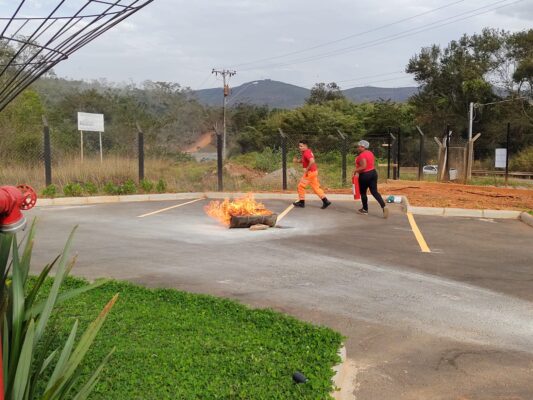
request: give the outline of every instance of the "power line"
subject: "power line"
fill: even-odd
[[[466,0],[460,0],[437,8],[402,19],[368,30],[360,32],[337,39],[330,41],[297,51],[286,53],[276,56],[270,57],[248,62],[243,63],[235,65],[234,68],[252,64],[254,64],[275,59],[284,58],[291,55],[300,54],[308,51],[327,46],[371,33],[377,31],[420,17],[452,6],[465,1]]]
[[[358,50],[365,49],[397,40],[430,30],[438,28],[477,16],[524,1],[525,0],[517,0],[507,4],[497,7],[492,6],[503,3],[510,0],[500,0],[485,6],[473,10],[455,15],[441,20],[403,31],[398,34],[393,34],[356,45],[346,47],[328,52],[294,60],[282,63],[268,65],[261,67],[243,69],[243,71],[255,70],[265,68],[276,68],[313,61],[332,56],[339,55]],[[476,12],[489,7],[493,7],[481,12]],[[450,21],[443,23],[438,22]]]

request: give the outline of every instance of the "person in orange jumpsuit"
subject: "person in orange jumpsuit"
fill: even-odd
[[[309,148],[307,140],[300,140],[298,146],[301,153],[301,158],[299,159],[295,157],[294,162],[301,162],[304,170],[304,174],[298,185],[298,192],[299,200],[292,203],[296,207],[305,207],[305,192],[307,187],[310,185],[314,192],[323,202],[321,209],[325,209],[331,205],[320,185],[318,178],[318,170],[313,153]]]

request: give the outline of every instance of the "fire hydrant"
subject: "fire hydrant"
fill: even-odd
[[[26,224],[26,219],[20,210],[28,210],[34,207],[37,200],[37,196],[33,188],[27,185],[20,185],[16,187],[12,186],[0,186],[0,233],[12,233],[25,228]]]

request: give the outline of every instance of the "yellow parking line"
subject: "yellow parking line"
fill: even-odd
[[[410,224],[413,232],[417,240],[422,251],[422,252],[426,253],[430,253],[431,251],[428,246],[422,234],[417,225],[413,215],[411,214],[413,213],[408,212],[407,215]]]
[[[277,223],[279,223],[293,208],[294,210],[294,205],[291,204],[291,205],[284,210],[278,217],[277,219]]]
[[[149,216],[156,214],[176,208],[200,201],[200,200],[204,200],[204,198],[199,198],[194,200],[176,205],[162,209],[152,212],[148,213],[138,216],[138,218],[141,218]]]

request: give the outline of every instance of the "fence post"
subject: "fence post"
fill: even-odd
[[[505,173],[505,183],[506,187],[508,183],[509,167],[509,155],[510,149],[509,151],[510,139],[510,122],[508,122],[507,126],[506,145],[506,154]]]
[[[218,191],[221,192],[223,191],[223,137],[218,131],[216,127],[214,127],[215,132],[217,137],[217,167],[218,187]]]
[[[391,151],[392,139],[392,135],[390,131],[390,128],[388,128],[387,145],[388,143],[387,150],[387,179],[390,179],[391,159]]]
[[[138,135],[138,175],[139,183],[143,180],[144,180],[145,175],[144,174],[144,134],[138,122],[136,122],[136,124]]]
[[[51,151],[50,134],[48,122],[46,116],[42,115],[43,127],[44,155],[45,177],[45,185],[48,186],[52,184],[51,156]]]
[[[398,128],[397,135],[398,133],[398,138],[397,157],[397,178],[399,181],[400,177],[400,170],[401,152],[401,128]]]
[[[282,130],[281,128],[278,128],[281,138],[282,163],[282,190],[287,190],[287,138],[285,134]]]
[[[417,129],[420,135],[420,147],[419,156],[418,177],[418,181],[422,180],[423,176],[424,153],[424,148],[425,136],[423,132],[419,126],[416,126]]]
[[[347,138],[338,128],[337,131],[342,140],[341,154],[342,160],[342,185],[346,187],[347,175],[347,153],[348,149],[347,142]]]
[[[449,156],[450,136],[450,129],[449,125],[446,125],[446,143],[445,152],[444,169],[443,180],[448,181],[450,180],[449,171]]]

